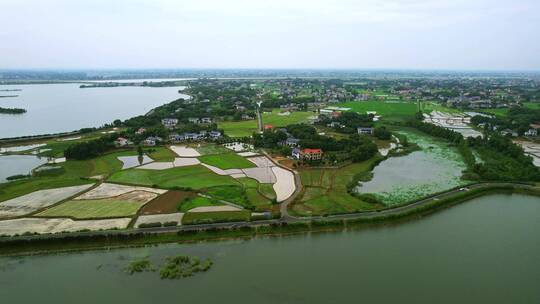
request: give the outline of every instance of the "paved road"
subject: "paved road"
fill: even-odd
[[[415,209],[441,199],[449,197],[457,193],[467,191],[474,189],[500,187],[508,186],[519,187],[524,189],[533,188],[529,185],[514,183],[478,183],[462,188],[452,189],[446,192],[435,195],[407,205],[376,211],[325,216],[305,217],[293,217],[287,213],[280,219],[245,222],[203,224],[197,225],[187,225],[175,227],[163,227],[136,229],[105,231],[96,231],[69,233],[65,233],[41,236],[37,235],[1,238],[0,241],[5,240],[22,239],[26,240],[37,239],[44,237],[49,238],[61,238],[67,236],[86,236],[109,235],[113,234],[118,235],[127,235],[137,233],[148,233],[152,234],[165,233],[172,233],[182,231],[194,231],[221,228],[225,229],[230,228],[253,227],[284,223],[305,222],[334,219],[368,219],[395,214],[401,214]]]

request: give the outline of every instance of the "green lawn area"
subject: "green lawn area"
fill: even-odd
[[[524,105],[526,108],[533,109],[540,109],[540,102],[525,102]]]
[[[218,175],[201,165],[180,167],[163,170],[157,170],[133,169],[123,170],[115,173],[110,177],[109,181],[114,182],[128,184],[150,186],[154,185],[161,188],[188,187],[194,189],[200,189],[218,186],[229,185],[238,185],[238,182],[229,176],[222,176]]]
[[[198,224],[218,222],[246,221],[250,220],[251,213],[245,209],[241,211],[232,211],[210,212],[202,212],[188,213],[184,214],[182,221],[182,225]]]
[[[145,152],[149,157],[156,161],[167,162],[174,161],[175,157],[177,157],[177,155],[172,151],[166,147],[156,147],[149,149],[145,149]],[[151,152],[146,152],[147,151],[153,151]]]
[[[301,170],[300,175],[304,189],[302,193],[291,206],[291,213],[304,216],[309,215],[319,215],[361,211],[375,209],[381,206],[368,203],[350,195],[347,191],[347,185],[357,173],[369,172],[372,165],[377,159],[377,156],[369,160],[359,163],[352,164],[339,169],[313,169]]]
[[[80,219],[101,218],[125,217],[134,215],[140,207],[144,206],[144,202],[137,202],[112,199],[101,199],[97,200],[71,200],[48,209],[36,215],[38,216],[47,217],[70,217]]]
[[[316,115],[312,112],[299,112],[301,111],[293,112],[287,116],[281,116],[277,114],[281,111],[276,109],[271,112],[273,113],[263,113],[263,124],[269,124],[275,127],[283,127],[290,124],[305,122],[307,121],[308,117]],[[257,131],[257,120],[247,120],[249,121],[229,122],[219,122],[218,127],[223,129],[226,134],[232,137],[240,137],[251,136],[253,132]]]
[[[180,204],[179,209],[180,212],[186,212],[191,209],[198,207],[213,206],[222,206],[223,204],[211,199],[204,197],[199,196],[186,200]]]
[[[418,111],[416,102],[395,102],[373,101],[363,101],[361,102],[348,102],[335,104],[334,106],[341,107],[351,108],[352,111],[362,114],[364,114],[368,111],[373,111],[377,112],[377,115],[382,115],[381,120],[391,119],[402,120],[408,117],[411,117]]]
[[[255,164],[251,162],[245,158],[234,153],[221,153],[223,154],[211,155],[206,155],[198,157],[201,162],[217,167],[224,170],[238,168],[238,169],[255,167]]]
[[[223,153],[230,153],[230,150],[220,145],[210,144],[201,144],[200,148],[199,146],[194,148],[202,155],[222,154]]]

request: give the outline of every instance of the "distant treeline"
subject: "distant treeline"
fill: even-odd
[[[22,114],[28,112],[24,109],[18,108],[6,108],[0,107],[0,113],[5,114]]]
[[[82,160],[91,158],[99,156],[115,148],[114,141],[120,134],[112,134],[110,135],[103,136],[97,139],[84,142],[77,143],[70,146],[64,150],[64,155],[67,159],[71,159]]]

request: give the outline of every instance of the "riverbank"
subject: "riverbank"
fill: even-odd
[[[529,195],[540,196],[540,188],[522,184],[483,184],[475,188],[448,193],[424,199],[408,205],[386,210],[353,214],[347,214],[324,217],[301,218],[248,222],[226,223],[172,227],[112,231],[69,233],[65,234],[23,236],[0,239],[0,256],[10,256],[44,254],[118,248],[149,246],[164,243],[185,243],[205,241],[216,241],[240,238],[251,238],[261,236],[279,236],[312,232],[324,232],[339,231],[345,229],[360,229],[375,226],[393,225],[419,218],[481,196],[502,193],[517,193]]]

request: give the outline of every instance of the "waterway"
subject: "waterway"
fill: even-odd
[[[450,303],[540,303],[540,237],[540,198],[520,195],[492,195],[476,199],[420,219],[401,224],[341,232],[312,234],[283,237],[263,237],[254,239],[190,244],[172,244],[153,247],[17,258],[0,258],[0,300],[4,303],[152,303],[156,302],[187,303]],[[215,264],[209,272],[178,280],[159,280],[159,273],[125,274],[124,269],[132,259],[147,257],[157,266],[167,257],[180,254],[211,258]]]
[[[125,119],[146,113],[156,107],[180,98],[189,98],[189,96],[177,92],[185,87],[130,87],[92,88],[83,89],[79,88],[80,84],[69,83],[65,84],[8,85],[0,85],[0,89],[22,89],[16,93],[20,96],[13,98],[0,98],[0,107],[27,109],[27,113],[16,115],[0,114],[0,138],[45,134],[74,131],[86,127],[98,127],[118,119]]]
[[[15,175],[23,174],[25,175],[29,174],[35,168],[43,164],[47,163],[47,158],[42,158],[37,156],[31,155],[0,155],[0,183],[7,182],[6,178]]]

